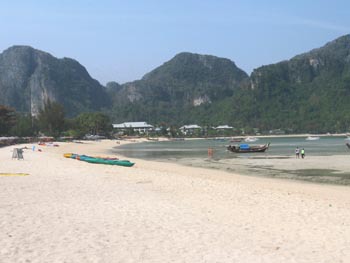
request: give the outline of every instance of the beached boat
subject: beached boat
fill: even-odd
[[[319,140],[321,138],[317,136],[308,136],[306,139],[306,140],[311,141]]]
[[[80,155],[72,153],[65,153],[64,156],[65,157],[87,162],[90,163],[102,164],[115,165],[130,167],[134,165],[136,163],[131,162],[128,160],[120,160],[116,158],[106,157],[96,157],[84,155]]]
[[[72,158],[73,153],[67,153],[63,154],[64,157],[67,158]]]
[[[227,151],[228,150],[235,153],[248,153],[261,152],[265,152],[269,147],[270,143],[262,145],[250,145],[246,144],[234,145],[230,145],[227,147]]]
[[[99,158],[89,157],[88,157],[84,156],[86,157],[82,157],[78,160],[84,161],[90,163],[101,164],[116,165],[130,167],[134,165],[134,163],[133,163],[128,160],[112,160]]]
[[[159,139],[158,138],[154,138],[148,137],[147,140],[150,141],[159,141]]]

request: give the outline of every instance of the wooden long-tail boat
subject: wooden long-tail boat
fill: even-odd
[[[236,145],[231,145],[227,146],[227,150],[228,150],[235,153],[248,153],[265,152],[269,147],[270,143],[262,145],[250,145],[246,144]]]

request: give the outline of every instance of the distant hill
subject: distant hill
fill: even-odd
[[[86,69],[76,61],[68,58],[58,59],[47,53],[24,46],[14,46],[0,54],[0,104],[11,106],[19,111],[36,113],[46,99],[49,98],[63,104],[70,117],[85,111],[105,110],[115,122],[132,121],[145,121],[155,124],[166,123],[170,125],[178,125],[194,123],[208,126],[226,124],[249,131],[257,127],[261,132],[279,128],[292,132],[339,132],[350,131],[350,35],[345,35],[321,47],[278,63],[259,67],[249,76],[228,59],[207,55],[188,53],[180,53],[167,62],[148,73],[142,79],[124,84],[110,82],[104,87],[90,77]]]
[[[173,124],[199,121],[195,113],[197,107],[211,107],[211,105],[234,95],[237,89],[249,82],[248,75],[240,69],[230,60],[207,55],[203,55],[188,53],[180,53],[170,60],[147,74],[140,80],[124,84],[114,95],[113,107],[113,117],[118,120],[146,120],[152,122],[164,121]]]
[[[255,120],[253,120],[254,125],[263,129],[289,127],[299,131],[316,131],[323,132],[346,131],[350,126],[350,35],[346,35],[326,44],[325,46],[297,56],[287,61],[283,61],[279,63],[260,67],[253,72],[251,76],[251,87],[254,99],[257,103],[253,113]]]
[[[145,120],[158,123],[162,121],[173,124],[197,123],[203,125],[229,124],[239,128],[251,129],[255,127],[262,131],[281,128],[291,132],[334,132],[350,130],[350,35],[346,35],[331,42],[322,47],[278,63],[260,67],[254,70],[250,77],[229,60],[212,56],[184,53],[179,54],[169,61],[144,76],[141,80],[125,84],[114,95],[114,105],[113,118],[117,120]]]
[[[21,112],[29,112],[36,114],[43,104],[47,99],[58,102],[64,105],[67,116],[73,116],[84,111],[92,111],[99,110],[104,107],[110,107],[110,102],[104,87],[95,80],[91,78],[85,68],[76,61],[68,58],[58,59],[45,52],[37,50],[27,46],[13,46],[0,54],[0,104],[8,105]]]

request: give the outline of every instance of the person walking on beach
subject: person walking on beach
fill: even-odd
[[[297,146],[295,150],[296,158],[299,158],[300,154],[300,151],[298,147]]]
[[[303,160],[305,156],[305,152],[304,147],[301,151],[301,156]]]

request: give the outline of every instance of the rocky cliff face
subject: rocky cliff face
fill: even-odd
[[[251,75],[251,85],[256,103],[256,109],[253,114],[266,128],[271,127],[278,128],[282,127],[286,128],[291,127],[295,128],[299,131],[327,132],[342,131],[349,129],[350,109],[349,99],[350,97],[350,35],[345,35],[321,47],[296,56],[291,59],[278,63],[257,68]]]
[[[29,47],[19,46],[12,47],[0,54],[0,104],[11,106],[19,111],[37,113],[45,100],[49,99],[63,104],[67,113],[71,116],[85,111],[107,109],[114,121],[138,121],[142,120],[155,123],[164,122],[175,125],[192,123],[221,124],[229,124],[236,127],[257,127],[263,130],[282,128],[298,132],[331,132],[348,130],[350,125],[350,34],[330,42],[322,47],[278,63],[260,67],[253,71],[250,77],[230,60],[207,55],[180,53],[167,62],[148,73],[142,79],[121,85],[114,82],[108,83],[106,89],[90,77],[86,69],[76,61],[68,58],[58,59],[49,54]]]
[[[13,46],[0,54],[0,104],[8,105],[21,112],[30,112],[35,116],[46,100],[56,101],[64,106],[68,116],[73,116],[83,111],[98,110],[104,107],[108,107],[110,103],[104,87],[99,84],[96,80],[92,79],[84,67],[74,60],[66,58],[62,59],[58,59],[47,53],[32,48],[27,46]]]
[[[330,80],[333,78],[342,77],[343,73],[348,71],[350,64],[350,35],[346,35],[328,43],[322,47],[315,49],[303,54],[298,55],[291,59],[274,64],[263,66],[258,68],[252,73],[251,77],[252,89],[262,86],[265,81],[269,81],[269,84],[274,84],[284,82],[287,84],[305,84],[317,81],[320,77],[325,77],[325,80]]]
[[[130,83],[124,85],[125,92],[131,94],[129,97],[130,101],[141,100],[145,98],[153,99],[157,99],[168,102],[181,102],[184,104],[195,105],[194,101],[198,101],[198,98],[207,98],[200,103],[208,103],[225,98],[232,95],[236,89],[240,87],[244,81],[248,81],[248,76],[244,71],[240,69],[231,60],[208,55],[204,55],[184,52],[177,55],[169,61],[148,73],[141,80]]]
[[[179,118],[184,119],[191,116],[191,110],[197,107],[209,105],[232,96],[245,83],[249,83],[249,78],[247,74],[236,66],[231,60],[208,55],[202,55],[185,52],[177,55],[167,62],[148,73],[140,80],[124,84],[114,97],[114,117],[119,120],[126,118],[133,119],[143,119],[149,121],[154,121],[162,118],[166,121],[173,120],[174,124]],[[192,115],[194,119],[196,115]]]

